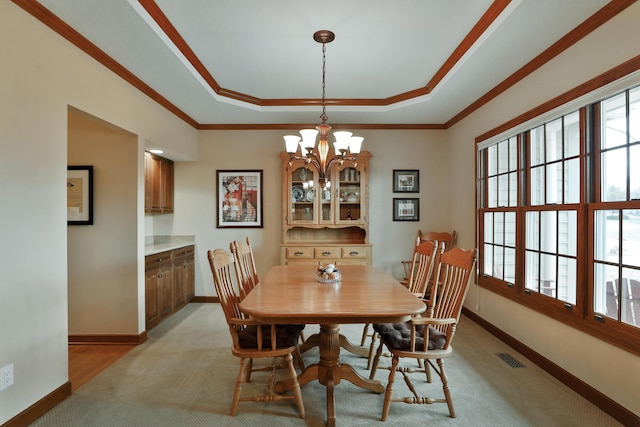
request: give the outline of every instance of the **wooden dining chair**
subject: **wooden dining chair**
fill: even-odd
[[[425,232],[419,229],[413,245],[417,246],[426,241],[437,241],[444,244],[444,252],[451,250],[455,245],[457,234],[456,230],[454,230],[450,233],[446,232],[429,231]],[[406,286],[412,265],[412,260],[401,261],[405,271],[405,278],[403,282]]]
[[[293,361],[295,353],[299,358],[298,344],[300,329],[299,325],[287,325],[261,324],[251,319],[242,312],[239,307],[240,297],[236,294],[233,276],[235,268],[234,256],[224,249],[208,250],[208,257],[214,280],[215,288],[228,324],[232,340],[232,354],[240,359],[240,367],[237,377],[232,403],[231,412],[232,417],[236,414],[239,402],[243,401],[266,402],[295,399],[301,419],[306,417],[299,383]],[[267,371],[271,372],[267,393],[262,395],[242,397],[242,385],[250,381],[252,372]],[[289,374],[292,384],[293,395],[274,393],[275,375],[277,369],[288,369]],[[265,359],[270,363],[266,366],[262,367],[254,367],[253,360],[258,358]],[[272,358],[279,359],[284,356],[285,363],[274,364]]]
[[[452,342],[458,323],[463,303],[469,288],[469,282],[476,265],[476,250],[465,250],[458,247],[440,255],[436,278],[438,284],[432,295],[432,307],[424,317],[415,317],[407,322],[400,323],[376,324],[374,328],[380,337],[380,344],[376,353],[370,375],[373,380],[379,365],[380,359],[384,345],[391,352],[392,361],[385,393],[381,420],[385,421],[389,413],[391,402],[402,402],[412,404],[446,403],[452,418],[456,416],[443,361],[453,354]],[[431,382],[427,365],[440,376],[445,398],[420,397],[410,378],[411,374],[418,372],[426,374],[426,381]],[[398,371],[402,374],[413,396],[398,398],[393,397],[395,376]],[[424,368],[399,367],[400,360],[405,358],[415,359],[427,361]]]
[[[249,237],[246,237],[246,243],[235,240],[230,244],[230,249],[234,257],[236,267],[238,274],[239,287],[241,300],[259,283],[259,279],[255,265],[255,261],[251,244]]]
[[[408,288],[410,292],[420,299],[424,299],[427,286],[433,274],[435,264],[436,266],[444,247],[445,246],[437,241],[426,241],[414,247],[414,253],[412,259],[412,269],[409,275]],[[370,324],[367,323],[364,328],[360,346],[365,346],[366,337],[371,335],[371,341],[369,349],[369,353],[367,369],[371,368],[375,346],[379,335],[374,330],[370,335],[368,332]],[[428,301],[424,302],[429,305]]]
[[[259,283],[259,279],[255,265],[255,261],[251,244],[249,237],[246,237],[246,244],[235,240],[230,245],[230,249],[234,257],[239,284],[240,298],[244,299],[249,292]],[[305,339],[304,333],[301,329],[300,336],[300,341],[304,343]],[[296,362],[302,367],[302,363],[301,359],[296,358]]]

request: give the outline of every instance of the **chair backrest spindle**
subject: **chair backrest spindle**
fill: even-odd
[[[235,266],[239,283],[240,298],[242,299],[258,284],[259,280],[255,264],[255,261],[249,237],[246,237],[246,244],[238,241],[231,241],[230,248],[235,260]]]

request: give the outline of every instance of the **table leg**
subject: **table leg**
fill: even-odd
[[[384,392],[384,386],[377,380],[365,379],[356,372],[352,366],[340,363],[339,357],[342,340],[339,331],[339,324],[322,324],[320,328],[320,333],[308,338],[316,341],[319,348],[320,358],[319,363],[308,366],[298,379],[301,386],[315,379],[326,387],[327,421],[327,425],[333,427],[336,422],[334,387],[340,383],[343,378],[357,386],[379,393]],[[276,384],[275,391],[279,393],[292,388],[292,381],[281,381]]]
[[[357,346],[351,343],[345,336],[340,334],[339,337],[341,347],[353,354],[368,358],[369,350],[368,348]]]
[[[300,347],[300,352],[303,353],[312,348],[319,346],[320,342],[320,335],[317,333],[308,337]]]

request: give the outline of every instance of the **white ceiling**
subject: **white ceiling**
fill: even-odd
[[[199,125],[313,124],[319,122],[322,75],[322,47],[311,38],[316,30],[327,29],[336,33],[335,41],[326,45],[326,91],[328,123],[419,125],[445,124],[477,100],[586,20],[609,2],[604,0],[352,0],[326,0],[322,2],[306,0],[154,0],[37,0],[44,6]],[[190,62],[175,44],[174,32],[166,33],[145,9],[143,3],[162,12],[210,75],[210,80]],[[449,67],[445,66],[464,39],[477,33],[478,37]],[[492,7],[497,8],[503,4],[507,5],[495,19],[482,16]],[[424,89],[443,66],[446,72],[430,91]],[[489,22],[481,34],[473,30],[475,25]],[[406,94],[415,90],[422,90],[422,96]],[[225,91],[241,94],[233,97],[224,96]],[[249,97],[253,102],[242,102],[238,98]],[[398,96],[399,102],[386,99]]]

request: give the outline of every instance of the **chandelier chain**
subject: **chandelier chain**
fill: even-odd
[[[325,85],[326,63],[326,44],[322,42],[322,113],[320,117],[322,123],[326,123],[328,118],[326,114],[326,96]]]

